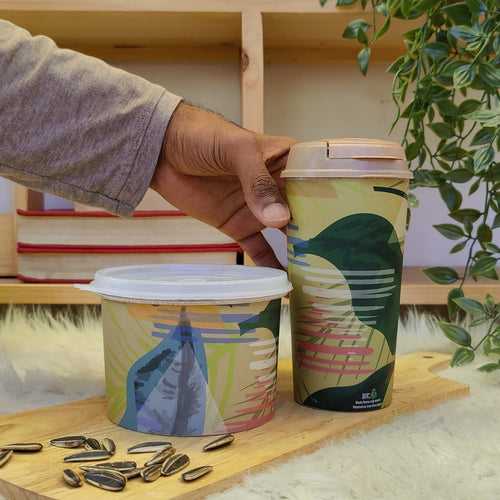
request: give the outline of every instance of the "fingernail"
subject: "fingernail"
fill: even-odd
[[[278,222],[287,221],[290,217],[290,213],[288,207],[278,203],[273,203],[268,205],[264,208],[262,213],[264,218],[268,222]]]

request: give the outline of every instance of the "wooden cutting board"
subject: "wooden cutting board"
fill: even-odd
[[[388,422],[398,415],[428,408],[452,398],[462,397],[468,394],[468,386],[436,376],[433,371],[448,365],[448,355],[433,353],[415,353],[397,358],[393,404],[388,408],[372,412],[354,413],[331,412],[301,407],[292,401],[291,364],[288,359],[279,363],[279,401],[276,417],[270,422],[259,428],[239,434],[231,447],[204,454],[201,449],[211,438],[172,438],[175,447],[191,456],[191,466],[214,465],[215,471],[194,483],[183,483],[178,475],[160,479],[153,483],[145,483],[140,479],[131,480],[120,494],[103,491],[86,484],[77,490],[67,487],[62,481],[63,457],[75,451],[46,446],[42,452],[34,454],[16,454],[0,471],[0,491],[8,500],[63,499],[80,500],[112,498],[116,494],[120,498],[161,499],[202,498],[211,493],[221,491],[237,484],[247,472],[256,470],[299,453],[307,453],[331,440],[343,438],[355,432],[363,432]],[[51,438],[67,435],[82,434],[100,439],[110,436],[117,444],[118,450],[113,460],[134,459],[141,465],[150,455],[126,455],[128,446],[144,441],[151,440],[151,436],[125,430],[110,423],[105,416],[105,402],[103,398],[91,399],[0,417],[0,446],[9,442],[42,442],[45,446]]]

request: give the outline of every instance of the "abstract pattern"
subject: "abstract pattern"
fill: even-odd
[[[366,410],[379,408],[389,403],[394,366],[402,268],[402,252],[406,208],[406,182],[377,179],[339,179],[316,181],[291,181],[287,192],[294,217],[288,228],[289,272],[294,289],[291,302],[294,367],[294,388],[296,401],[307,405],[327,409],[346,410]],[[321,202],[321,217],[315,216],[311,211],[318,211]]]
[[[261,425],[272,418],[275,407],[280,299],[267,302],[232,305],[189,305],[185,306],[129,304],[105,301],[103,309],[108,414],[111,420],[127,428],[143,432],[168,435],[198,435],[241,431]]]

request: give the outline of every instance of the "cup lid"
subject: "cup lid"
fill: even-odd
[[[327,139],[318,141],[304,142],[296,144],[291,148],[286,168],[280,175],[285,178],[302,177],[388,177],[408,179],[412,178],[412,174],[406,164],[404,149],[398,143],[380,140],[355,138],[345,138],[343,139]]]
[[[198,265],[166,264],[164,265],[150,265],[117,267],[104,269],[97,272],[93,281],[88,285],[77,285],[80,289],[92,292],[116,300],[162,303],[239,303],[243,301],[253,302],[285,296],[292,288],[285,271],[270,268],[233,265]]]

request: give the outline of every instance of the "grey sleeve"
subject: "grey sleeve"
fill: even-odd
[[[79,202],[100,207],[121,215],[129,215],[144,196],[154,172],[170,118],[181,99],[162,88],[139,77],[112,67],[102,61],[70,50],[60,49],[48,38],[42,36],[32,37],[28,32],[0,19],[0,175],[36,190],[49,192]]]

